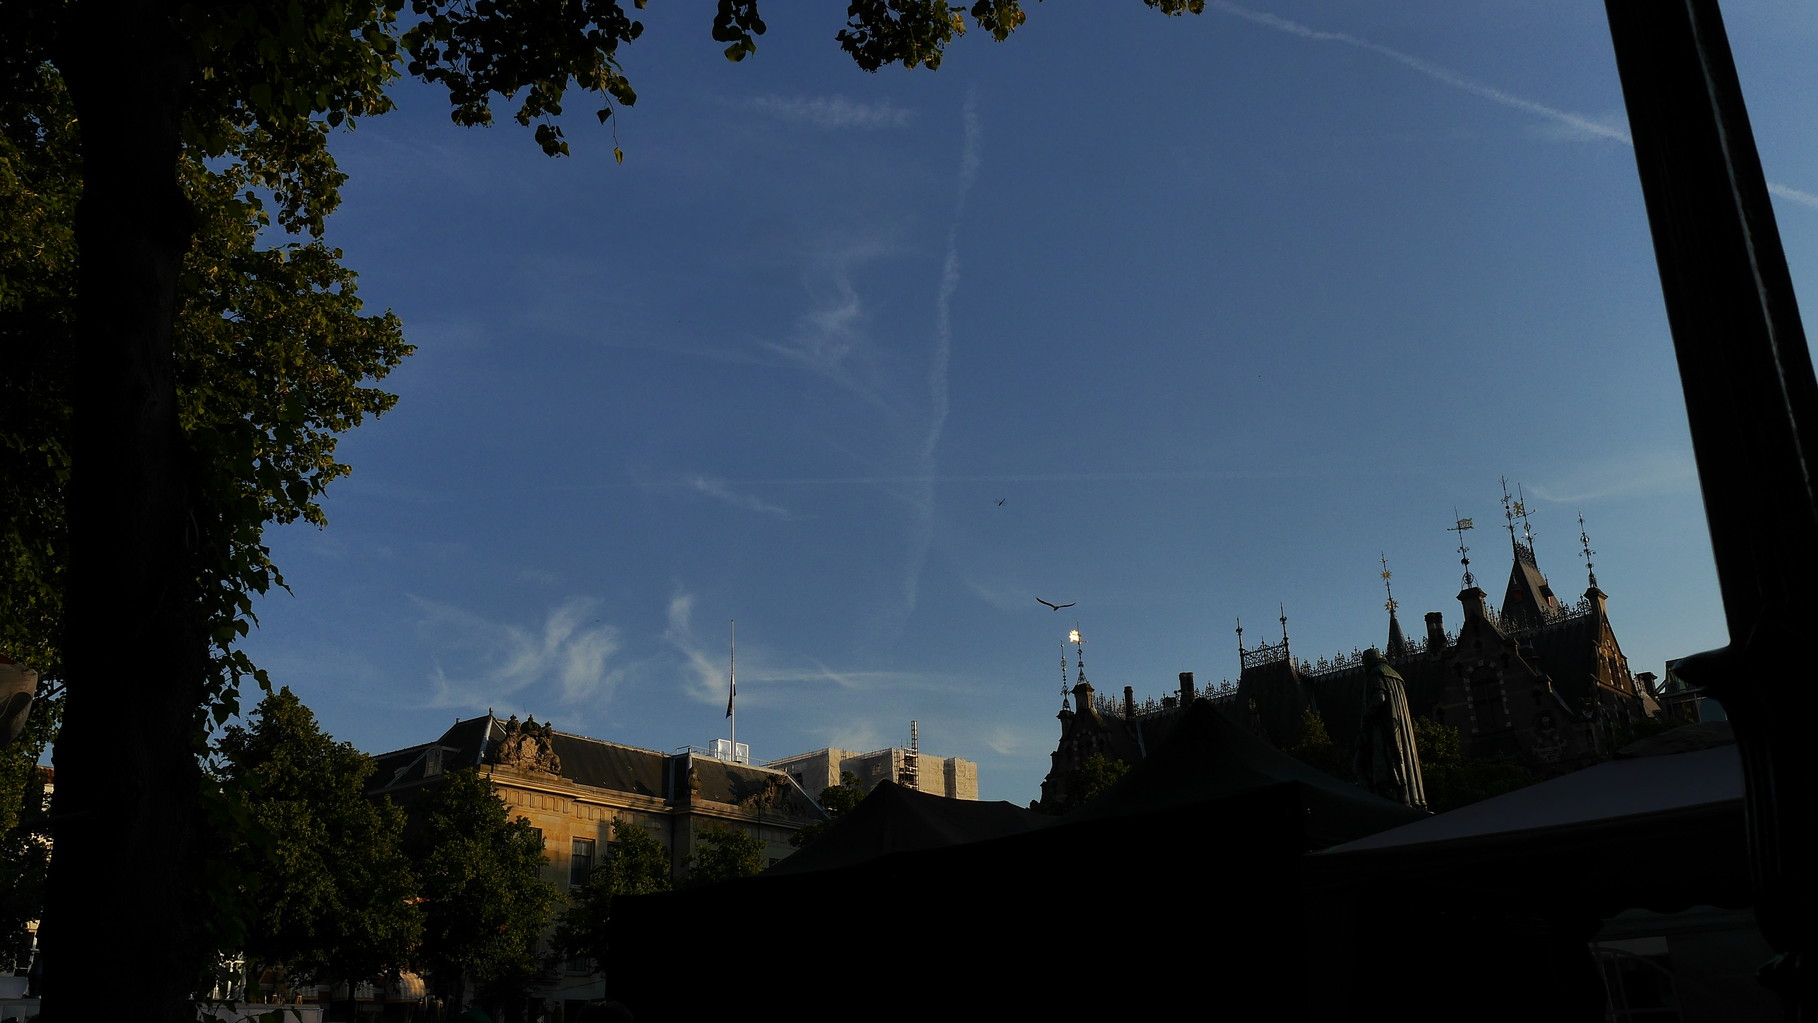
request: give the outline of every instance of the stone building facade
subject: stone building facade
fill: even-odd
[[[547,859],[545,877],[566,889],[580,884],[590,869],[612,855],[615,825],[644,828],[670,851],[672,877],[681,881],[703,829],[728,826],[759,838],[771,863],[791,854],[790,837],[801,828],[826,816],[786,772],[709,758],[694,752],[663,753],[566,733],[534,721],[500,720],[490,714],[456,723],[436,740],[376,756],[368,794],[388,797],[403,806],[450,771],[473,768],[488,777],[501,801],[541,832]],[[563,973],[545,998],[577,1005],[603,994],[602,978],[577,966]]]
[[[772,761],[766,766],[789,774],[804,791],[818,795],[825,789],[839,784],[842,772],[848,772],[858,779],[861,789],[867,793],[880,781],[890,780],[925,793],[967,800],[978,800],[978,770],[976,762],[955,757],[932,757],[915,749],[891,748],[865,753],[829,748]]]

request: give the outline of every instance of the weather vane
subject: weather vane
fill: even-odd
[[[1464,542],[1464,532],[1474,528],[1471,518],[1458,518],[1456,506],[1454,510],[1456,521],[1455,527],[1448,527],[1448,531],[1452,531],[1458,534],[1459,543],[1458,550],[1461,556],[1461,564],[1464,568],[1463,579],[1463,589],[1469,589],[1475,586],[1475,581],[1469,567],[1468,547]]]
[[[1075,645],[1077,653],[1077,683],[1086,683],[1083,662],[1083,640],[1076,621],[1075,627],[1070,632],[1068,638]]]
[[[1592,558],[1595,553],[1590,546],[1581,510],[1578,514],[1578,521],[1581,531],[1582,556],[1586,563],[1589,584],[1591,588],[1597,588],[1597,582],[1594,571],[1594,565]]]
[[[1522,487],[1518,483],[1517,494],[1517,500],[1514,507],[1516,514],[1521,515],[1523,526],[1523,536],[1531,555],[1533,552],[1533,541],[1534,535],[1529,517],[1530,513],[1525,502],[1525,493]]]
[[[1518,558],[1523,557],[1523,547],[1525,543],[1527,557],[1533,557],[1533,535],[1529,513],[1525,503],[1525,493],[1518,483],[1516,495],[1512,497],[1508,490],[1506,476],[1500,479],[1502,490],[1502,502],[1505,513],[1506,526],[1511,538],[1512,549]],[[1515,521],[1518,516],[1522,523],[1521,536],[1517,537]]]

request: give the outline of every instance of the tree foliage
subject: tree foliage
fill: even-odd
[[[32,940],[28,925],[41,917],[51,846],[50,824],[45,806],[44,775],[34,764],[16,793],[17,797],[10,825],[0,830],[0,973],[10,974],[28,969],[32,958]]]
[[[765,868],[764,855],[765,845],[762,840],[744,830],[727,825],[708,825],[697,834],[697,848],[690,858],[688,868],[688,883],[692,886],[757,875]]]
[[[1351,780],[1350,755],[1335,743],[1318,711],[1308,707],[1302,714],[1297,741],[1286,752],[1302,762],[1336,778]]]
[[[849,771],[842,771],[837,785],[824,788],[819,797],[820,808],[827,814],[827,820],[817,821],[802,828],[790,837],[790,844],[798,849],[804,847],[817,839],[833,826],[843,815],[851,811],[864,799],[865,793],[858,777]]]
[[[30,723],[21,741],[0,752],[0,815],[0,974],[29,968],[33,943],[29,925],[42,917],[51,838],[49,818],[45,806],[45,777],[31,751],[34,727]],[[44,707],[42,703],[33,706],[34,717]]]
[[[494,792],[490,781],[471,769],[451,772],[412,809],[417,821],[407,845],[415,865],[425,918],[417,961],[428,968],[438,989],[457,1003],[469,979],[482,984],[510,977],[536,974],[541,968],[535,945],[561,897],[558,887],[542,878],[545,861],[542,837],[527,819],[513,816]]]
[[[1075,792],[1074,804],[1078,805],[1095,798],[1116,783],[1129,770],[1129,764],[1119,759],[1100,754],[1094,754],[1085,761],[1077,771],[1077,786],[1070,785],[1070,791]]]
[[[363,790],[373,764],[367,756],[321,732],[312,713],[286,688],[263,698],[247,727],[229,727],[221,743],[226,791],[249,827],[235,847],[235,864],[251,882],[250,915],[243,951],[251,961],[283,966],[291,978],[360,982],[402,966],[422,934],[422,913],[415,903],[416,881],[402,847],[404,814],[388,802],[368,801]]]
[[[604,860],[591,871],[581,886],[570,892],[568,908],[562,914],[552,941],[557,953],[571,959],[587,959],[599,964],[608,962],[607,927],[614,899],[623,895],[640,895],[669,891],[673,887],[670,851],[645,828],[620,816],[613,824],[613,837]]]
[[[1530,785],[1538,780],[1532,772],[1518,764],[1469,760],[1463,755],[1461,734],[1457,728],[1421,717],[1414,720],[1416,747],[1421,759],[1422,778],[1429,810],[1441,813]]]
[[[1063,814],[1095,798],[1114,785],[1128,771],[1130,764],[1118,758],[1101,753],[1094,753],[1066,773],[1061,797],[1052,804],[1039,804],[1034,807],[1048,813]]]
[[[251,596],[283,583],[261,539],[266,523],[326,523],[319,501],[329,483],[352,470],[334,457],[338,435],[391,408],[396,397],[372,386],[411,352],[394,315],[365,313],[352,272],[339,264],[341,253],[314,239],[261,244],[269,218],[257,190],[284,182],[270,167],[287,159],[270,132],[221,128],[222,154],[206,163],[195,150],[185,151],[177,172],[194,219],[178,277],[172,353],[178,424],[194,450],[201,504],[218,529],[206,610],[223,680],[255,670],[230,648],[252,622]],[[0,347],[10,368],[0,381],[0,495],[6,504],[0,595],[0,644],[37,669],[48,684],[62,675],[59,648],[68,547],[65,496],[69,480],[72,413],[84,376],[75,329],[78,256],[74,228],[83,179],[78,121],[59,73],[41,64],[29,90],[0,106],[0,224],[0,295]],[[339,175],[316,167],[280,193],[288,227],[317,225],[338,202]],[[230,700],[218,706],[217,722],[234,709]]]

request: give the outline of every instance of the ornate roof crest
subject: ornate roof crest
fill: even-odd
[[[511,767],[531,772],[560,775],[562,764],[553,747],[554,731],[550,725],[537,723],[531,715],[521,726],[514,716],[504,725],[505,737],[494,747],[492,762],[501,766]]]

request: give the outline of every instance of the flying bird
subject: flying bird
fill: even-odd
[[[1075,606],[1076,602],[1072,602],[1064,604],[1055,604],[1037,597],[1038,602],[1052,609],[1057,611],[1064,608]]]
[[[999,498],[996,503],[997,506],[1003,506],[1008,498]]]

